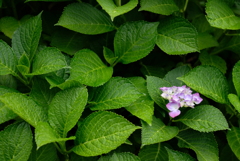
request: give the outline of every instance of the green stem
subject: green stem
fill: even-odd
[[[185,12],[188,4],[189,0],[186,0],[185,3],[183,10],[183,12]]]
[[[14,1],[15,0],[11,0],[12,10],[13,8],[13,13],[15,18],[18,19],[18,16],[16,8]]]
[[[116,7],[117,6],[121,6],[121,0],[115,0]]]

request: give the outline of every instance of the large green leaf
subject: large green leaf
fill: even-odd
[[[0,100],[9,108],[23,119],[34,127],[39,123],[37,122],[46,121],[47,121],[47,115],[45,110],[35,102],[32,98],[27,96],[23,94],[17,93],[8,93],[1,96],[0,95]]]
[[[57,159],[57,151],[55,146],[53,145],[55,144],[48,144],[44,146],[43,146],[37,150],[37,148],[35,144],[33,145],[35,146],[33,146],[31,154],[28,160],[29,161],[56,161]]]
[[[0,86],[4,86],[9,88],[16,89],[17,87],[17,81],[14,76],[10,75],[0,75]]]
[[[136,7],[138,3],[138,0],[129,0],[129,2],[123,5],[121,5],[121,1],[119,1],[117,5],[115,4],[113,0],[97,0],[97,1],[102,7],[110,16],[112,20],[116,17],[123,14],[128,12]]]
[[[32,60],[36,53],[40,38],[41,37],[42,27],[41,12],[40,14],[36,16],[31,18],[22,24],[14,33],[12,39],[12,46],[15,53],[19,59],[22,54],[26,53],[30,59],[31,60]]]
[[[178,6],[175,4],[174,0],[140,0],[141,7],[140,7],[139,11],[144,11],[142,10],[148,11],[159,14],[165,15],[169,15],[173,13],[174,12],[179,10]]]
[[[214,133],[203,133],[191,130],[185,130],[181,132],[176,136],[179,141],[178,144],[179,147],[192,149],[197,155],[197,159],[200,161],[217,161],[219,160],[218,155],[219,155],[217,143],[213,134]]]
[[[27,161],[28,158],[31,152],[32,146],[32,133],[29,124],[28,124],[25,122],[17,122],[19,123],[12,124],[7,127],[2,131],[0,133],[0,160],[3,161]]]
[[[111,20],[107,15],[90,5],[86,3],[72,3],[65,8],[57,24],[55,25],[59,25],[66,28],[80,33],[87,34],[96,35],[94,34],[99,34],[111,31],[115,29],[115,27]]]
[[[239,160],[240,160],[240,128],[238,127],[232,127],[230,131],[228,131],[227,136],[227,140],[230,147]]]
[[[98,87],[93,91],[95,92],[90,92],[93,94],[92,99],[89,103],[90,105],[91,110],[102,110],[117,109],[119,108],[128,106],[135,101],[142,95],[137,89],[128,79],[119,77],[112,77],[107,83],[102,86]]]
[[[199,57],[199,59],[202,65],[209,65],[213,66],[217,68],[224,74],[225,74],[227,69],[227,65],[225,61],[225,60],[220,57],[216,55],[211,55],[206,52],[202,52]]]
[[[84,109],[87,102],[88,95],[87,90],[85,87],[74,87],[61,91],[55,95],[50,105],[48,113],[48,119],[51,126],[54,130],[58,132],[59,136],[63,137],[63,138],[67,136],[68,131],[72,129],[76,124],[80,117]]]
[[[166,147],[165,147],[167,151],[169,157],[169,161],[175,161],[179,160],[180,161],[194,161],[196,160],[189,155],[185,153],[177,151],[175,151]]]
[[[17,74],[16,75],[16,70],[17,60],[13,52],[13,51],[9,45],[5,42],[1,40],[0,41],[0,75],[4,75],[11,74],[16,76]]]
[[[198,34],[194,26],[189,22],[185,19],[180,17],[168,17],[168,18],[161,20],[158,29],[158,37],[156,43],[160,49],[161,49],[165,52],[170,55],[180,55],[199,51],[198,45],[197,40],[198,42]]]
[[[107,82],[112,76],[113,72],[113,68],[105,65],[98,56],[97,54],[92,51],[88,49],[83,49],[76,53],[75,53],[74,57],[71,62],[70,67],[71,65],[70,76],[69,80],[76,80],[83,84],[94,87],[99,86]]]
[[[234,94],[229,94],[228,97],[230,102],[238,112],[239,114],[240,112],[240,101],[238,96]]]
[[[0,102],[0,124],[10,120],[16,117],[17,116],[12,110],[7,107],[4,103]],[[5,94],[8,93],[19,92],[13,89],[2,86],[0,86],[0,96]]]
[[[157,22],[156,22],[134,21],[136,22],[128,22],[122,25],[118,30],[114,38],[114,47],[115,57],[117,57],[117,59],[115,63],[120,62],[124,64],[126,64],[137,61],[137,60],[141,59],[149,54],[153,48],[154,48],[157,34],[157,27],[159,23]]]
[[[177,127],[171,126],[166,126],[160,119],[153,117],[152,125],[151,126],[142,121],[142,147],[146,145],[153,144],[161,142],[167,141],[173,138],[178,134],[179,130]]]
[[[76,136],[76,145],[73,149],[73,151],[79,155],[84,156],[95,156],[110,152],[111,150],[115,149],[119,146],[124,143],[131,133],[140,127],[138,127],[131,123],[123,117],[114,113],[105,111],[101,111],[99,112],[95,112],[93,113],[84,120],[80,125],[77,131]]]
[[[139,157],[131,153],[127,152],[122,152],[124,153],[114,153],[108,161],[141,161]]]
[[[237,92],[238,96],[240,96],[240,61],[239,61],[234,65],[232,73],[232,80],[235,88]]]
[[[171,87],[171,84],[165,80],[154,76],[147,76],[147,86],[148,92],[152,99],[162,108],[166,110],[167,110],[166,107],[166,103],[167,103],[165,99],[162,96],[161,98],[162,91],[159,89],[162,87]]]
[[[202,65],[197,67],[196,67],[192,70],[183,76],[178,78],[179,79],[184,82],[187,86],[191,87],[192,89],[217,102],[225,104],[229,102],[227,97],[228,93],[228,85],[227,81],[225,77],[222,73],[221,71],[214,67]]]
[[[204,33],[199,33],[198,36],[198,44],[199,50],[201,50],[212,47],[215,47],[219,45],[216,39],[210,34],[206,32]]]
[[[231,8],[226,2],[227,1],[212,0],[208,0],[206,7],[207,19],[211,26],[223,29],[237,30],[240,29],[240,19],[237,15],[236,17],[235,15]]]
[[[57,48],[51,47],[46,47],[37,54],[34,58],[34,60],[32,66],[32,73],[29,75],[39,75],[48,73],[59,70],[60,69],[67,66],[67,64],[64,56]]]
[[[139,154],[138,155],[141,159],[143,161],[168,161],[168,157],[166,149],[164,148],[164,144],[162,143],[157,143],[159,144],[154,144],[145,146],[141,149],[140,150]]]
[[[20,25],[18,21],[19,20],[14,19],[16,18],[10,17],[2,17],[0,20],[0,31],[4,33],[7,37],[12,38],[12,36],[14,32],[19,26]]]
[[[55,132],[53,128],[51,128],[51,126],[46,122],[39,122],[36,127],[35,130],[35,141],[37,145],[37,149],[38,149],[44,145],[51,143],[58,142],[63,143],[68,140],[73,140],[77,137],[73,136],[72,136],[68,138],[64,138],[60,137],[56,131]]]
[[[220,110],[212,106],[208,105],[199,105],[201,106],[197,106],[193,109],[188,110],[185,114],[175,121],[180,121],[191,128],[198,131],[203,132],[211,132],[220,130],[224,130],[229,129],[228,124],[226,119]]]

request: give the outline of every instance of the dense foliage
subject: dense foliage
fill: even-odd
[[[78,161],[191,161],[195,160],[204,161],[235,161],[240,159],[240,48],[240,0],[95,0],[0,0],[0,125],[0,161],[59,161],[63,160]],[[169,97],[169,89],[174,91]]]

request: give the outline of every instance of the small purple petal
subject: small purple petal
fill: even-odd
[[[203,99],[200,97],[199,93],[196,93],[192,95],[193,97],[193,101],[197,104],[201,103]]]
[[[173,118],[179,115],[180,115],[181,111],[179,110],[175,111],[173,111],[169,112],[169,116]]]
[[[170,102],[165,106],[169,109],[168,110],[172,111],[176,111],[180,108],[180,104],[177,102]]]

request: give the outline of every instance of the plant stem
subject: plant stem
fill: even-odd
[[[121,0],[115,0],[115,4],[118,6],[121,6]]]
[[[185,3],[183,10],[183,12],[185,12],[188,4],[189,0],[186,0]]]

